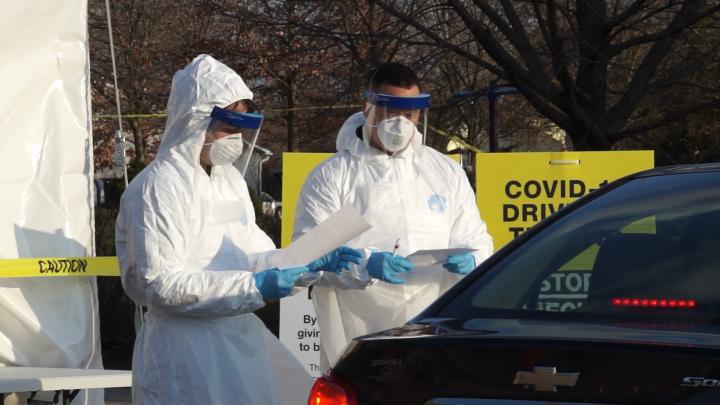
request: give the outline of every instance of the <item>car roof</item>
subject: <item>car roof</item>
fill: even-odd
[[[706,163],[704,164],[690,164],[667,166],[659,167],[634,174],[629,177],[636,178],[656,176],[679,174],[692,173],[720,172],[720,163]]]

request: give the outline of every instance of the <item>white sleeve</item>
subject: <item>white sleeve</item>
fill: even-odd
[[[116,225],[116,237],[123,287],[133,300],[144,306],[178,314],[200,317],[230,316],[254,311],[265,305],[261,295],[256,287],[251,272],[241,269],[220,272],[210,271],[190,271],[184,267],[184,258],[189,248],[189,205],[181,197],[185,193],[170,186],[155,183],[141,191],[124,195]]]
[[[326,160],[313,170],[303,185],[296,208],[292,239],[295,240],[321,223],[342,207],[342,198],[339,184],[342,177],[346,175],[346,170],[342,170],[337,154],[331,160]],[[325,273],[320,277],[306,277],[298,285],[307,286],[311,284],[321,286],[328,286],[343,289],[363,289],[372,283],[365,267],[368,260],[364,259],[359,265],[353,265],[351,270],[343,271],[339,274]],[[366,252],[365,258],[370,255]]]
[[[454,199],[451,204],[454,217],[451,230],[449,247],[454,248],[458,248],[463,247],[477,249],[474,254],[476,263],[478,265],[493,254],[493,240],[490,234],[488,233],[486,224],[481,219],[474,194],[466,175],[459,169],[456,175],[457,179],[457,191]]]
[[[256,272],[266,270],[270,268],[269,259],[278,251],[273,241],[257,224],[251,224],[251,239],[258,250],[252,253],[248,254],[248,260],[250,267],[249,271]]]

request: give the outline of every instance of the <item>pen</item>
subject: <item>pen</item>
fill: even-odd
[[[399,246],[400,239],[398,238],[396,241],[395,246],[394,244],[393,252],[392,256],[395,257]]]

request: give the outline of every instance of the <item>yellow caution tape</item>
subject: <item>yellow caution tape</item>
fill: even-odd
[[[49,257],[42,258],[0,259],[0,278],[33,277],[55,277],[78,276],[120,276],[119,265],[117,257]]]
[[[359,108],[360,104],[354,104],[350,105],[339,105],[317,106],[311,106],[288,108],[271,108],[262,111],[266,112],[278,112],[297,111],[316,110],[339,109]],[[450,139],[462,146],[462,148],[479,153],[484,152],[475,146],[468,143],[461,137],[432,126],[428,126],[430,130],[442,136]],[[161,118],[167,117],[167,113],[153,113],[149,114],[123,114],[121,118],[130,119],[138,119]],[[117,119],[119,115],[115,114],[95,114],[92,119]]]
[[[477,153],[482,153],[483,151],[473,145],[470,144],[463,140],[460,136],[449,133],[433,126],[429,126],[430,130],[442,136],[450,139],[461,145],[465,149],[473,151]]]
[[[360,108],[361,104],[351,104],[349,105],[335,105],[313,106],[304,106],[289,108],[270,108],[262,110],[262,112],[277,112],[300,111],[325,110],[340,109],[353,109]],[[167,118],[167,113],[152,113],[130,114],[123,114],[121,118],[128,119],[140,119],[163,118]],[[118,119],[118,114],[94,114],[92,118],[100,120],[105,119]]]
[[[345,109],[354,109],[362,107],[360,104],[352,104],[350,105],[337,105],[315,106],[307,106],[288,108],[273,108],[262,110],[265,112],[280,112],[297,111],[320,110]]]
[[[121,118],[128,119],[152,118],[166,118],[168,113],[152,113],[150,114],[123,114]],[[118,119],[118,114],[95,114],[92,119]]]

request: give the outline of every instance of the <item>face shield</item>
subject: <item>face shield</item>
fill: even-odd
[[[421,94],[409,97],[395,96],[368,91],[365,95],[366,107],[365,105],[366,122],[363,128],[363,136],[366,146],[370,145],[371,139],[375,138],[386,151],[394,154],[403,151],[413,141],[424,145],[427,125],[427,114],[430,98],[430,94]]]
[[[244,175],[251,157],[251,153],[255,146],[263,119],[262,114],[239,112],[233,111],[215,106],[211,113],[211,119],[208,129],[207,143],[210,147],[209,154],[210,164],[219,166],[232,164],[242,156],[242,160],[239,166],[240,171]],[[248,143],[249,149],[243,154],[244,143]]]

